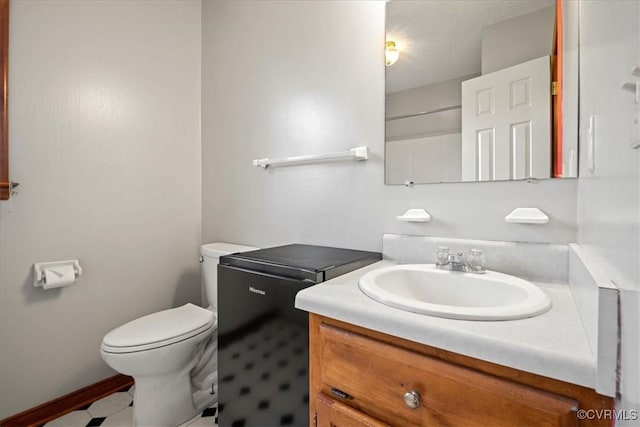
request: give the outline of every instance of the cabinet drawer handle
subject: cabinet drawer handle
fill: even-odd
[[[420,405],[420,394],[416,391],[413,390],[404,394],[403,399],[407,407],[414,409],[418,408]]]
[[[331,393],[336,396],[344,399],[348,399],[350,400],[354,399],[354,397],[336,388],[331,388]]]

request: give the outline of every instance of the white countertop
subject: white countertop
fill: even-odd
[[[381,304],[363,294],[358,287],[358,279],[368,271],[397,264],[390,261],[384,260],[303,290],[297,294],[295,306],[300,309],[384,333],[442,349],[528,372],[595,389],[596,385],[596,359],[592,352],[568,284],[532,282],[547,292],[553,303],[552,308],[544,314],[526,319],[502,321],[472,321],[447,319],[408,312]]]

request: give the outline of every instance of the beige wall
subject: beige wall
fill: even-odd
[[[190,301],[199,301],[198,247],[200,243],[200,3],[196,1],[13,1],[11,5],[10,54],[10,131],[12,179],[20,182],[20,194],[0,206],[0,419],[115,374],[100,359],[99,346],[103,335],[110,329],[139,316]],[[76,286],[47,291],[32,288],[32,263],[78,258],[85,273]]]

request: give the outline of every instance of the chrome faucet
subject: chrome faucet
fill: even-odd
[[[459,272],[467,272],[479,274],[485,273],[484,265],[485,257],[481,250],[477,249],[470,249],[467,261],[465,261],[463,252],[451,253],[450,247],[437,247],[436,252],[437,258],[436,263],[436,267],[442,269]]]
[[[466,272],[466,268],[467,266],[464,261],[462,252],[455,254],[448,254],[447,258],[447,262],[439,267],[443,268],[449,266],[450,271]]]

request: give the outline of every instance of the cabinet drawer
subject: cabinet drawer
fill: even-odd
[[[348,394],[350,398],[340,399],[343,403],[393,425],[444,426],[557,426],[577,426],[576,409],[578,405],[576,401],[452,364],[328,325],[321,323],[319,333],[321,348],[320,378],[325,394],[331,394],[332,387]],[[412,409],[404,404],[403,395],[411,390],[421,395],[418,408]]]
[[[334,399],[328,397],[322,393],[318,393],[316,397],[317,407],[317,427],[390,427],[389,425],[352,408]]]

